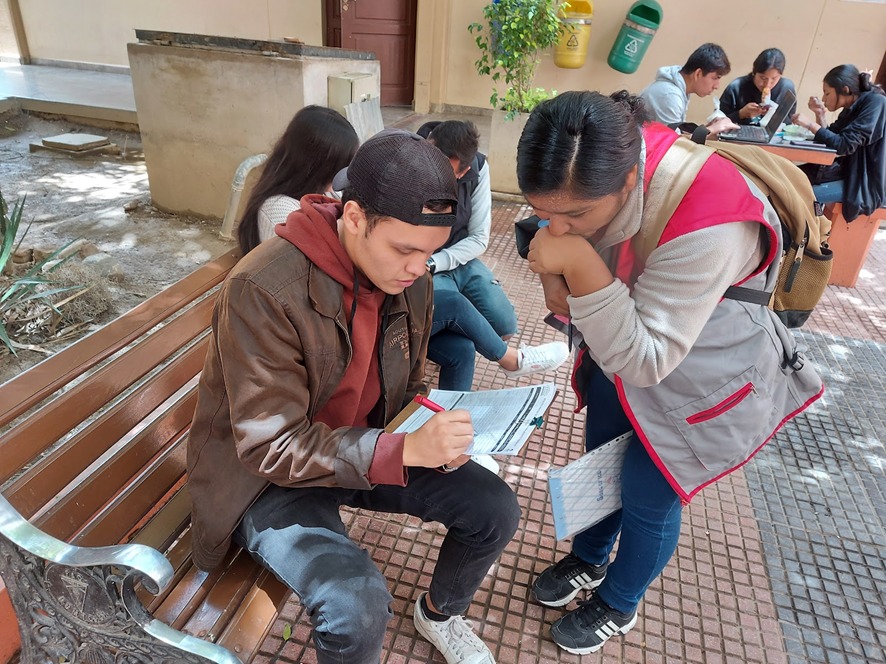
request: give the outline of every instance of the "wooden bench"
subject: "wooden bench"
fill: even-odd
[[[150,662],[158,664],[251,661],[289,595],[289,590],[241,550],[232,550],[221,567],[210,574],[195,569],[190,560],[190,503],[185,489],[186,439],[195,405],[197,384],[207,348],[215,290],[237,260],[233,251],[208,264],[107,325],[0,387],[0,571],[19,621],[22,662]]]
[[[834,253],[833,266],[828,284],[849,287],[854,287],[873,243],[874,238],[879,228],[880,221],[886,219],[886,208],[878,208],[871,216],[860,216],[850,223],[842,216],[842,203],[830,203],[825,206],[824,215],[833,222],[828,244]]]

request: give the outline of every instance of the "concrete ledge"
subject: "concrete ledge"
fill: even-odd
[[[80,124],[95,126],[133,129],[138,130],[138,114],[134,111],[92,106],[66,102],[48,101],[32,99],[18,98],[17,102],[21,110],[58,116],[62,116]]]
[[[17,98],[2,98],[0,101],[0,113],[4,113],[9,111],[13,111],[17,112],[21,110],[21,106]]]
[[[130,73],[128,66],[116,65],[112,65],[97,63],[39,58],[32,58],[28,64],[33,65],[57,67],[87,71],[93,71],[126,75]]]

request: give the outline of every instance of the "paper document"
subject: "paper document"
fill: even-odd
[[[597,523],[621,508],[621,475],[624,457],[629,443],[634,434],[630,431],[615,438],[596,448],[564,467],[549,470],[548,481],[557,540],[562,540]]]
[[[514,455],[518,453],[532,432],[541,427],[544,416],[556,393],[557,389],[553,382],[534,386],[506,389],[471,392],[432,390],[427,397],[447,410],[464,409],[470,412],[475,433],[473,441],[466,454],[493,454]],[[419,407],[394,432],[414,432],[435,414],[426,408]]]

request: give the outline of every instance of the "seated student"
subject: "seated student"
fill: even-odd
[[[731,70],[730,63],[723,49],[718,44],[706,43],[696,49],[689,57],[683,66],[677,65],[663,67],[659,69],[655,80],[641,92],[641,96],[652,119],[675,128],[685,123],[690,93],[704,98],[718,89],[721,78]],[[708,132],[713,135],[734,127],[734,123],[727,118],[719,117],[704,125]]]
[[[448,664],[495,664],[491,653],[462,617],[489,570],[516,531],[521,511],[509,485],[463,455],[474,436],[470,416],[464,409],[438,413],[412,434],[388,434],[383,429],[416,395],[424,391],[425,353],[431,322],[433,289],[424,262],[446,238],[455,219],[456,183],[449,163],[438,150],[413,133],[389,130],[366,141],[336,183],[342,202],[319,195],[304,196],[301,208],[275,229],[276,236],[258,246],[235,265],[221,289],[214,312],[213,328],[187,447],[194,562],[203,571],[221,566],[233,540],[296,592],[312,623],[317,663],[379,664],[393,599],[384,577],[365,550],[349,538],[338,509],[342,506],[410,515],[448,527],[427,591],[420,594],[414,607],[415,630],[442,652]]]
[[[770,102],[780,104],[785,93],[789,91],[797,95],[792,81],[783,77],[785,65],[785,56],[779,48],[770,48],[761,52],[753,62],[751,73],[733,80],[725,89],[720,100],[720,110],[735,123],[742,124],[758,124],[760,119],[767,111]],[[797,109],[795,101],[788,115],[793,115]]]
[[[491,227],[491,192],[488,160],[478,151],[479,133],[473,122],[453,121],[424,123],[417,132],[439,148],[449,160],[458,182],[457,220],[446,243],[428,259],[428,269],[433,276],[435,308],[428,358],[441,366],[439,384],[440,389],[469,391],[473,380],[475,350],[488,359],[498,363],[510,378],[554,369],[567,359],[569,351],[564,342],[554,342],[532,347],[510,348],[505,341],[517,331],[516,313],[495,275],[479,258],[487,249]]]
[[[300,209],[300,199],[307,194],[319,194],[331,191],[333,176],[350,163],[359,145],[359,139],[352,125],[335,110],[310,104],[297,112],[273,148],[253,189],[238,227],[238,241],[244,255],[274,234],[275,225],[284,223],[291,212]]]
[[[842,215],[849,222],[860,216],[872,214],[875,209],[886,205],[886,98],[882,87],[872,83],[870,73],[860,71],[852,64],[843,64],[832,69],[824,76],[822,100],[811,96],[808,105],[815,115],[815,121],[800,113],[793,116],[793,122],[813,132],[815,141],[836,150],[839,156],[831,166],[820,166],[805,164],[801,167],[810,179],[819,202],[842,202]],[[828,124],[825,113],[843,109],[835,122]]]

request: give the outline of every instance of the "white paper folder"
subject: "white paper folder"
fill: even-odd
[[[621,473],[626,450],[634,433],[630,431],[615,438],[592,450],[566,466],[552,469],[548,474],[549,489],[557,539],[562,540],[584,530],[597,523],[621,508]]]

